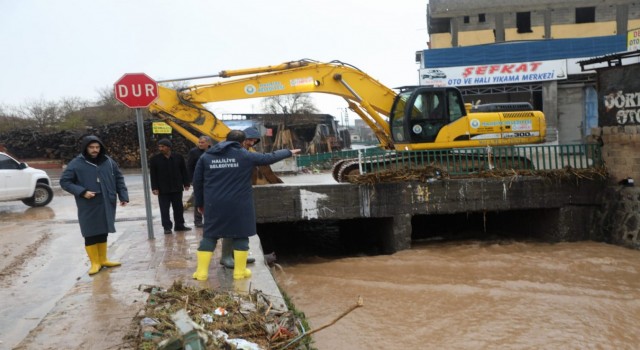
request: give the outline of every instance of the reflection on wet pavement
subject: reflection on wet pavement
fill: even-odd
[[[2,221],[11,221],[34,220],[50,220],[55,218],[55,212],[52,208],[48,207],[30,207],[6,206],[0,206],[0,216],[2,217]]]

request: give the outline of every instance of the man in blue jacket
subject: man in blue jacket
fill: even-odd
[[[288,150],[280,150],[267,154],[251,152],[243,148],[242,144],[245,139],[244,131],[237,130],[231,130],[227,136],[226,140],[210,148],[202,155],[197,164],[194,173],[193,181],[196,209],[204,214],[204,224],[203,237],[197,251],[197,268],[192,278],[202,281],[207,280],[209,265],[219,238],[233,238],[234,260],[235,260],[233,278],[238,279],[251,277],[251,271],[246,268],[249,246],[249,237],[256,234],[256,224],[251,179],[253,168],[259,165],[269,165],[298,153],[300,149]]]
[[[107,234],[115,232],[115,217],[117,200],[119,196],[120,205],[124,206],[129,202],[128,191],[122,174],[116,162],[106,155],[106,150],[102,142],[98,137],[92,135],[84,138],[81,145],[82,153],[71,161],[61,175],[60,184],[64,190],[74,195],[77,208],[81,233],[85,240],[85,249],[91,262],[89,275],[93,275],[100,271],[102,267],[112,267],[121,265],[121,262],[107,260]]]
[[[220,263],[226,267],[226,268],[234,269],[233,246],[232,239],[222,239],[222,245]],[[254,146],[260,142],[261,136],[258,130],[254,127],[249,127],[242,130],[245,134],[245,139],[242,143],[243,147],[251,152]],[[258,168],[254,168],[252,172],[252,185],[256,185],[257,178],[259,172]],[[255,262],[255,258],[249,257],[247,259],[247,263],[251,264]],[[196,213],[199,210],[195,209]]]

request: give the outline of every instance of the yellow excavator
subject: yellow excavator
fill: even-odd
[[[160,86],[158,99],[148,107],[150,112],[167,122],[191,141],[197,142],[197,137],[175,122],[180,121],[199,133],[210,136],[217,141],[224,140],[230,129],[212,112],[203,106],[207,103],[301,93],[326,93],[344,98],[349,108],[359,116],[374,132],[383,148],[396,151],[401,157],[402,151],[459,149],[463,148],[540,143],[545,141],[546,123],[542,112],[536,111],[527,103],[514,103],[479,105],[465,104],[461,92],[455,87],[409,86],[392,89],[385,86],[354,66],[338,61],[324,63],[305,59],[272,66],[223,71],[209,77],[227,78],[214,83],[191,86],[176,90]],[[333,175],[337,181],[342,182],[357,169],[353,162],[341,161],[334,166]]]

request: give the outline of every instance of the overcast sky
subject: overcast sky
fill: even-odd
[[[123,74],[142,72],[157,80],[208,75],[224,70],[264,66],[305,58],[321,61],[341,60],[359,68],[388,87],[417,84],[419,65],[415,63],[415,52],[426,48],[428,37],[426,26],[426,0],[402,0],[394,1],[372,0],[173,0],[0,0],[0,65],[2,74],[0,88],[0,106],[19,106],[37,100],[56,101],[64,97],[78,97],[93,101],[98,98],[98,90],[111,87]],[[250,100],[208,107],[219,113],[260,113],[260,105]],[[347,104],[338,98],[313,95],[322,112],[336,115]]]

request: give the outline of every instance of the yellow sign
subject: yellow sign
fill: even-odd
[[[635,29],[633,30],[629,30],[627,36],[627,51],[633,51],[640,50],[640,29]]]
[[[153,134],[171,134],[172,132],[172,127],[167,124],[168,123],[162,122],[153,122],[152,125],[152,130]]]

